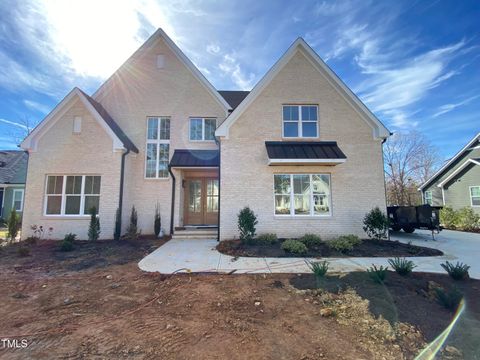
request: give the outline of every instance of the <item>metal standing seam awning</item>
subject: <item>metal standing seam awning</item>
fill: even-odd
[[[174,153],[170,162],[170,167],[175,168],[212,168],[219,167],[219,150],[198,150],[180,149],[176,149]]]
[[[267,141],[265,144],[269,160],[268,165],[321,165],[334,166],[346,162],[346,157],[335,141],[308,142],[286,141]]]

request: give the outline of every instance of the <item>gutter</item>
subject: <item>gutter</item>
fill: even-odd
[[[176,179],[171,169],[171,165],[168,166],[168,171],[172,178],[172,192],[171,209],[170,228],[170,236],[172,236],[174,232],[174,218],[175,198],[175,191]]]
[[[119,233],[121,234],[122,220],[123,197],[124,182],[125,162],[126,156],[130,153],[130,149],[126,149],[128,150],[122,154],[121,163],[120,176],[120,180],[119,201],[118,205],[119,213],[119,225],[120,229]]]
[[[219,157],[218,174],[218,206],[217,235],[217,240],[219,243],[220,239],[220,220],[221,200],[221,149],[220,142],[217,137],[215,137],[215,141],[218,146]]]

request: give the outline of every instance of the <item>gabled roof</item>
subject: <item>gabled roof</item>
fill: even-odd
[[[38,141],[49,128],[64,114],[69,110],[74,103],[74,100],[78,98],[91,114],[94,118],[113,140],[113,150],[122,150],[127,149],[132,151],[138,153],[138,150],[131,140],[126,136],[120,128],[102,106],[79,89],[75,87],[47,116],[44,120],[40,122],[37,126],[23,141],[20,145],[24,150],[36,151]]]
[[[0,150],[0,184],[24,184],[26,179],[27,164],[28,160],[28,155],[25,151],[13,150]]]
[[[453,163],[460,157],[478,140],[480,141],[480,132],[479,132],[456,154],[448,161],[431,177],[423,184],[418,188],[418,190],[422,190],[439,176]]]
[[[249,93],[249,91],[241,91],[219,90],[220,95],[226,100],[233,110],[234,109],[246,98],[246,97]]]
[[[163,39],[168,47],[194,76],[205,88],[226,112],[232,108],[228,103],[190,60],[182,51],[161,28],[158,28],[142,46],[136,51],[121,65],[119,69],[106,80],[92,96],[95,100],[108,85],[115,76],[122,68],[127,67],[141,54],[153,45],[159,38]]]
[[[472,159],[467,159],[464,163],[457,168],[447,177],[436,186],[441,187],[442,187],[448,182],[452,179],[461,171],[466,167],[471,164],[480,166],[480,159],[470,158]]]
[[[326,79],[334,88],[354,109],[369,125],[372,129],[374,138],[383,139],[390,137],[390,132],[381,122],[359,99],[341,80],[315,52],[302,38],[298,38],[289,48],[285,53],[255,86],[252,90],[240,104],[220,126],[216,129],[216,135],[222,137],[228,137],[229,129],[231,126],[270,83],[283,68],[293,57],[297,52],[301,51],[312,64]]]

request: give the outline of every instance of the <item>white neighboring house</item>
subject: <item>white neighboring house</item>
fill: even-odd
[[[159,28],[91,97],[77,88],[73,89],[24,141],[21,146],[30,153],[26,188],[23,236],[28,236],[30,224],[53,227],[53,237],[58,239],[70,232],[86,239],[91,206],[98,208],[101,225],[101,238],[112,238],[117,208],[121,210],[122,230],[126,229],[132,205],[138,210],[138,225],[143,234],[153,233],[155,205],[159,203],[164,233],[181,236],[190,228],[209,227],[220,239],[237,238],[237,213],[247,205],[258,215],[258,233],[272,232],[281,237],[299,236],[306,232],[317,233],[325,238],[351,233],[363,236],[362,220],[366,212],[377,206],[384,210],[386,206],[382,154],[382,144],[390,133],[384,126],[301,38],[297,39],[251,91],[217,91],[166,34]]]

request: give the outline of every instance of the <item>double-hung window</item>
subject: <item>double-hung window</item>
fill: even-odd
[[[318,105],[283,105],[283,138],[313,138],[318,137]]]
[[[88,215],[94,206],[98,212],[99,208],[101,177],[97,175],[47,175],[45,199],[45,215],[61,215],[65,216],[80,215]]]
[[[275,215],[304,216],[331,216],[330,175],[326,174],[274,174],[274,191]]]
[[[167,178],[168,176],[169,153],[170,135],[170,117],[149,117],[147,120],[147,133],[146,156],[145,178]]]
[[[191,141],[215,141],[216,120],[215,118],[190,118],[189,137]]]
[[[12,208],[16,209],[14,210],[19,212],[23,211],[23,207],[24,191],[23,189],[14,189],[13,191]]]
[[[471,186],[470,188],[470,192],[471,206],[480,206],[480,186]]]
[[[424,203],[430,205],[432,205],[432,191],[425,191],[424,196]]]

